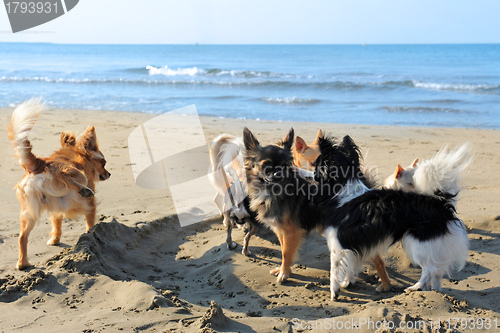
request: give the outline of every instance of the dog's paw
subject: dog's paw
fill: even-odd
[[[55,246],[60,244],[60,238],[58,237],[53,237],[47,241],[47,245],[51,246]]]
[[[379,292],[384,292],[389,291],[391,290],[391,286],[390,284],[384,285],[385,284],[380,284],[377,288],[376,286],[376,291]]]
[[[350,286],[350,281],[346,279],[347,280],[345,280],[339,285],[343,288],[348,288],[346,287]]]
[[[229,250],[233,250],[236,249],[237,245],[237,244],[236,242],[232,242],[229,244],[227,244],[227,246]]]
[[[284,282],[289,278],[290,274],[285,274],[287,273],[280,272],[277,277],[277,283],[281,283],[280,284]]]
[[[353,277],[346,277],[342,283],[340,283],[340,287],[345,288],[355,285],[356,281],[356,276],[351,276]]]
[[[18,262],[17,267],[18,270],[24,270],[32,266],[29,261],[25,260],[26,261],[22,261]]]
[[[276,276],[278,276],[281,271],[281,267],[276,267],[278,268],[275,268],[271,270],[270,269],[270,274]]]
[[[82,187],[84,188],[80,189],[79,193],[82,197],[89,198],[94,196],[94,193],[90,188],[86,187]]]
[[[416,285],[409,287],[404,290],[406,292],[411,292],[420,290],[420,286],[419,285]]]
[[[334,292],[332,292],[331,295],[331,301],[335,301],[338,297],[338,293]]]
[[[243,255],[247,256],[251,256],[252,254],[252,252],[251,251],[247,249],[243,249],[242,252]]]
[[[405,289],[405,292],[420,291],[429,291],[430,289],[430,284],[424,284],[417,282],[416,284],[412,286]]]

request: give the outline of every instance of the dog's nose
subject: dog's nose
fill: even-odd
[[[101,181],[103,181],[109,179],[111,175],[111,173],[107,172],[104,174],[100,174],[99,177]]]

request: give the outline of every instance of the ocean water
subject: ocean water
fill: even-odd
[[[364,124],[407,125],[482,128],[500,129],[500,44],[484,45],[287,45],[280,46],[264,45],[231,46],[214,45],[80,45],[0,43],[0,107],[14,106],[32,96],[41,96],[51,107],[102,110],[140,111],[160,114],[186,105],[195,104],[200,114],[220,117]]]

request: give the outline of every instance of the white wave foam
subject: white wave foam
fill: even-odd
[[[465,110],[453,108],[434,107],[418,106],[384,106],[379,109],[385,110],[389,112],[400,113],[440,113],[463,114],[469,114],[478,113],[475,111]]]
[[[120,82],[124,82],[128,81],[124,79],[94,79],[84,78],[80,79],[68,78],[50,78],[45,76],[23,77],[11,76],[13,77],[1,76],[0,81],[11,82],[36,82],[59,83],[97,83]]]
[[[179,75],[190,76],[201,75],[211,77],[222,77],[227,76],[237,78],[300,78],[300,75],[282,73],[267,71],[243,70],[232,70],[215,68],[207,69],[202,69],[195,67],[182,68],[172,69],[167,66],[159,67],[148,65],[146,68],[150,75],[159,75],[174,76]]]
[[[113,84],[117,83],[128,84],[144,84],[149,85],[153,84],[164,85],[210,85],[233,86],[248,86],[255,85],[259,86],[272,85],[285,85],[289,83],[288,81],[270,81],[268,80],[260,81],[238,80],[240,81],[218,80],[202,80],[194,78],[184,79],[172,79],[168,80],[162,79],[152,79],[148,78],[140,79],[114,78],[77,78],[52,78],[44,76],[23,77],[13,76],[0,76],[0,82],[38,82],[53,83],[86,84]]]
[[[280,97],[274,98],[262,98],[263,101],[273,104],[298,105],[296,104],[314,104],[319,103],[322,101],[318,99],[304,99],[293,96],[294,97],[290,97],[278,98]]]
[[[498,85],[478,84],[462,84],[440,83],[430,83],[426,82],[412,81],[414,86],[417,88],[429,89],[434,90],[445,90],[468,91],[487,90],[496,89],[500,87]]]
[[[162,67],[158,68],[153,66],[148,65],[146,68],[149,72],[149,75],[154,75],[177,76],[177,75],[184,76],[194,76],[198,74],[204,73],[204,71],[196,67],[172,69],[167,66]]]

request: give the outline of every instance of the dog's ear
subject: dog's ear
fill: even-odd
[[[61,135],[61,144],[63,147],[66,146],[75,146],[76,142],[76,136],[72,133],[66,132],[62,132]]]
[[[287,135],[279,144],[284,149],[289,151],[292,147],[294,139],[294,130],[295,129],[291,128]]]
[[[334,149],[333,147],[336,143],[336,142],[335,138],[331,137],[319,137],[318,140],[318,145],[321,155],[327,154],[327,153],[332,151]]]
[[[247,127],[245,127],[243,133],[243,138],[245,147],[247,151],[252,151],[259,147],[260,145],[258,141],[252,133]]]
[[[347,148],[353,148],[357,149],[357,148],[356,144],[355,144],[353,139],[348,135],[345,135],[343,139],[341,145]]]
[[[84,133],[81,136],[79,143],[80,148],[84,150],[85,151],[98,151],[98,147],[96,135],[95,130],[96,129],[92,126],[93,127],[88,127]]]
[[[345,135],[343,139],[341,144],[340,145],[341,148],[350,159],[357,164],[359,164],[359,161],[361,157],[361,154],[359,148],[354,141],[349,135]]]
[[[398,165],[394,174],[395,179],[398,179],[402,177],[403,173],[405,170],[402,166],[398,164]]]
[[[313,145],[319,145],[319,140],[325,137],[324,136],[324,135],[322,130],[320,128],[319,130],[316,137],[314,143],[313,141]]]
[[[307,145],[306,143],[301,137],[297,136],[296,139],[295,143],[295,147],[298,153],[302,153],[305,149],[306,147],[307,149]]]
[[[419,161],[418,159],[415,159],[412,164],[411,166],[414,167],[416,167]]]

